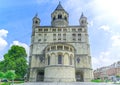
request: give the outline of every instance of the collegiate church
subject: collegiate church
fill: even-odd
[[[29,81],[34,82],[69,82],[82,81],[86,82],[87,81],[91,81],[93,78],[92,68],[91,63],[90,46],[88,36],[87,19],[82,13],[79,20],[79,25],[73,26],[69,26],[69,15],[66,10],[62,7],[61,3],[60,2],[54,11],[51,15],[51,26],[41,26],[39,17],[36,14],[33,19],[32,32],[30,49],[29,68]]]

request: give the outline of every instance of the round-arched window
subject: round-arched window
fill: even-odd
[[[53,17],[53,21],[57,18]]]
[[[58,64],[62,64],[62,55],[58,55]]]
[[[50,65],[50,56],[48,56],[48,65]]]
[[[60,13],[58,16],[58,19],[62,19],[62,15]]]

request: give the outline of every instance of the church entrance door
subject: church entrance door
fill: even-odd
[[[76,81],[79,82],[83,82],[84,81],[83,78],[83,72],[77,72],[76,75]]]
[[[41,71],[37,73],[37,82],[41,82],[44,81],[44,71]]]

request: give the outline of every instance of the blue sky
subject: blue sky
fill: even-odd
[[[32,19],[35,15],[37,12],[41,20],[41,24],[42,26],[47,25],[51,25],[51,14],[54,10],[60,1],[65,10],[69,13],[69,25],[79,25],[79,19],[82,12],[84,13],[84,14],[88,19],[89,40],[90,42],[91,48],[91,52],[93,68],[95,69],[100,67],[109,65],[120,60],[120,54],[119,56],[120,50],[120,10],[119,12],[120,4],[119,6],[120,1],[118,0],[0,0],[0,60],[4,59],[3,58],[3,55],[7,52],[11,45],[15,44],[16,45],[24,46],[26,49],[27,53],[29,53],[29,48],[31,35],[32,27]]]

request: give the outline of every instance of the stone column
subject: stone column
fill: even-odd
[[[31,69],[30,72],[30,76],[29,81],[32,82],[36,82],[36,80],[37,74],[36,69]]]

